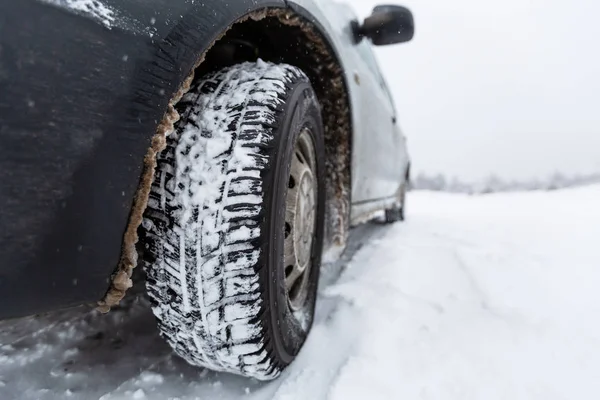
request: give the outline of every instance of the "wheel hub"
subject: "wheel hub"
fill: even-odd
[[[307,169],[302,176],[300,185],[296,199],[296,214],[294,230],[294,242],[297,260],[300,269],[304,271],[310,262],[312,246],[312,242],[314,231],[314,207],[315,203],[314,180],[311,170]]]
[[[309,132],[305,130],[300,135],[297,141],[292,158],[286,204],[285,242],[284,247],[285,258],[284,263],[288,301],[293,310],[301,309],[304,305],[308,292],[308,283],[312,261],[312,251],[314,239],[316,216],[316,200],[317,182],[315,177],[316,165],[314,145]]]

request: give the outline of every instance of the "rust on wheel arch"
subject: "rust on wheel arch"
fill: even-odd
[[[194,77],[194,72],[192,71],[170,101],[167,111],[158,126],[156,133],[152,138],[150,147],[145,155],[143,171],[133,204],[123,241],[121,258],[116,272],[112,275],[110,287],[103,300],[98,303],[98,310],[104,313],[108,312],[112,306],[117,305],[123,298],[126,292],[133,284],[131,277],[134,269],[137,265],[138,257],[136,246],[139,239],[137,231],[142,222],[144,212],[147,206],[151,186],[154,178],[157,154],[166,148],[166,138],[174,129],[174,124],[181,118],[174,106],[189,89]]]

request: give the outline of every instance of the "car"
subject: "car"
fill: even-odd
[[[134,267],[145,264],[147,289],[162,337],[189,363],[262,380],[274,379],[295,359],[308,335],[314,315],[320,266],[323,260],[333,260],[342,253],[351,226],[365,222],[383,210],[387,222],[402,220],[411,163],[390,92],[373,54],[372,46],[406,42],[414,36],[412,12],[402,6],[380,5],[361,23],[347,5],[317,0],[22,0],[0,4],[0,318],[9,319],[92,302],[104,313],[117,305],[131,286]]]

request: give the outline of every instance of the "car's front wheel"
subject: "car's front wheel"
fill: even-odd
[[[272,379],[295,358],[304,342],[312,324],[322,248],[325,193],[323,129],[319,105],[309,81],[302,71],[289,65],[277,65],[260,61],[234,66],[198,79],[178,106],[182,119],[167,140],[167,148],[158,156],[156,173],[144,222],[146,249],[147,286],[160,331],[178,354],[192,364],[262,379]]]

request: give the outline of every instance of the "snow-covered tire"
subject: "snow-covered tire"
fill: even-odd
[[[273,379],[296,357],[306,338],[312,324],[322,248],[325,198],[323,130],[319,104],[308,79],[302,71],[292,66],[267,63],[260,61],[230,67],[197,79],[177,107],[182,117],[167,141],[167,148],[158,156],[156,173],[143,225],[148,289],[161,334],[180,356],[192,364],[264,380]],[[316,196],[314,234],[309,250],[311,263],[306,300],[300,309],[292,309],[288,301],[284,260],[284,242],[286,238],[286,199],[295,144],[301,132],[309,132],[315,151]]]

